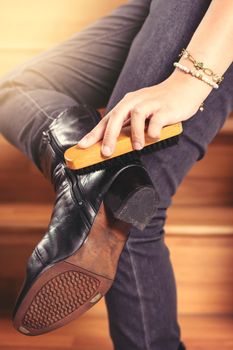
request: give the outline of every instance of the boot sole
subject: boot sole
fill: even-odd
[[[87,238],[81,247],[72,255],[61,261],[48,266],[39,274],[19,306],[13,320],[13,324],[16,329],[23,334],[31,336],[43,334],[51,331],[63,326],[73,320],[79,317],[98,302],[107,292],[113,283],[115,276],[120,255],[127,240],[130,228],[135,222],[137,227],[144,227],[146,222],[150,220],[155,210],[157,203],[157,199],[153,187],[149,184],[143,186],[140,182],[136,188],[126,186],[124,190],[125,195],[124,200],[118,201],[116,195],[118,189],[119,191],[119,182],[116,182],[105,197],[106,201],[102,201]],[[143,203],[142,207],[138,206],[139,200]],[[117,181],[123,181],[120,177]]]
[[[112,285],[116,272],[118,261],[123,248],[126,242],[130,225],[123,222],[112,217],[109,212],[107,216],[107,209],[102,201],[102,203],[99,210],[87,239],[78,251],[71,256],[44,269],[38,276],[19,307],[13,321],[14,327],[21,333],[32,336],[47,333],[60,327],[79,317],[99,301],[106,293]]]

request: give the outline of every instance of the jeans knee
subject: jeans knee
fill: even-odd
[[[132,243],[137,243],[141,244],[145,243],[145,244],[154,242],[155,241],[162,240],[164,237],[165,232],[164,231],[164,227],[166,219],[166,208],[159,208],[155,213],[155,214],[150,222],[144,229],[145,230],[140,230],[133,226],[130,230],[130,239]]]

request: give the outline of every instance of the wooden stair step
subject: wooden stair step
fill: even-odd
[[[169,209],[167,223],[165,229],[166,233],[165,239],[169,248],[174,268],[179,292],[178,297],[178,305],[180,313],[229,313],[233,312],[232,294],[233,288],[232,261],[233,237],[233,208],[200,208],[178,207]],[[0,204],[1,219],[0,224],[0,248],[1,252],[0,259],[0,308],[7,310],[11,309],[24,276],[26,262],[34,247],[45,233],[50,217],[52,205]]]
[[[0,134],[0,201],[5,202],[5,201],[24,202],[34,201],[37,203],[52,202],[54,198],[54,193],[51,185],[39,171],[32,162],[15,147],[8,143]]]
[[[219,145],[214,143],[209,146],[206,156],[195,164],[189,172],[179,187],[174,198],[174,205],[203,206],[233,206],[233,200],[233,146],[225,145]]]
[[[64,327],[62,327],[53,332],[51,332],[40,337],[26,337],[15,331],[12,325],[12,320],[8,317],[0,319],[0,329],[1,327],[0,338],[1,350],[36,350],[40,349],[47,350],[74,350],[78,349],[87,350],[96,349],[113,350],[112,343],[109,334],[109,328],[106,307],[103,299],[80,318],[71,322]],[[232,330],[233,324],[233,316],[207,315],[178,315],[178,321],[181,328],[181,338],[188,350],[232,350],[233,340],[233,334]]]
[[[233,205],[233,144],[228,144],[213,142],[209,147],[208,151],[205,157],[194,165],[181,185],[175,197],[174,203],[178,205],[205,205],[226,206]],[[54,199],[54,194],[52,186],[32,163],[14,147],[0,137],[0,196],[0,201],[5,202],[11,201],[20,202],[52,203]],[[233,134],[231,138],[233,141]]]
[[[221,236],[226,235],[233,235],[233,207],[183,207],[172,207],[168,209],[168,214],[166,226],[166,230],[167,235],[171,236],[184,235],[193,235],[195,236],[200,235],[204,236],[215,235]]]
[[[168,216],[166,226],[167,235],[174,235],[178,234],[187,235],[194,233],[195,234],[205,235],[218,234],[219,229],[219,235],[227,234],[228,235],[233,235],[233,207],[223,207],[179,207],[172,207],[168,209]],[[5,239],[4,235],[9,234],[17,236],[17,232],[23,232],[22,235],[28,236],[28,232],[32,232],[29,237],[33,237],[33,232],[44,231],[48,224],[53,206],[50,204],[0,203],[0,211],[1,215],[0,220],[0,244],[14,244],[15,242],[11,240]],[[17,244],[26,242],[21,240],[24,238],[21,235],[20,240],[17,240]]]
[[[218,135],[217,134],[216,142],[228,143],[232,143],[233,142],[232,138],[233,132],[233,111],[231,114],[226,120],[224,124],[222,129],[220,131]]]
[[[191,208],[183,207],[173,207],[168,210],[167,230],[166,231],[165,240],[169,248],[172,262],[174,267],[178,290],[178,309],[180,313],[195,314],[201,313],[206,314],[216,313],[225,314],[229,314],[233,313],[233,304],[232,300],[233,286],[232,264],[233,234],[233,208],[215,208],[195,207]]]
[[[51,216],[52,204],[47,204],[21,203],[0,203],[0,211],[1,215],[0,220],[0,230],[1,234],[8,233],[13,233],[19,231],[23,231],[26,235],[29,232],[34,232],[34,230],[44,230],[48,223],[50,216]],[[0,243],[2,240],[1,236]]]

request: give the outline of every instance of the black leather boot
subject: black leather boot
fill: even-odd
[[[185,344],[181,341],[180,342],[178,349],[179,350],[186,350]]]
[[[148,173],[141,163],[139,158],[125,164],[81,175],[66,167],[63,156],[65,150],[76,143],[99,122],[101,118],[98,112],[88,106],[79,105],[63,111],[43,132],[43,136],[39,148],[39,162],[38,166],[43,173],[53,184],[56,195],[56,199],[47,232],[35,248],[28,261],[26,277],[17,300],[13,314],[14,327],[22,333],[29,335],[38,335],[55,329],[78,317],[96,303],[107,291],[113,283],[119,257],[126,241],[130,227],[134,225],[142,230],[150,221],[158,205],[158,198]]]

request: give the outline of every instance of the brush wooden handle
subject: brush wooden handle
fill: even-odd
[[[66,164],[69,168],[75,170],[83,168],[121,155],[134,150],[132,146],[131,139],[131,131],[129,126],[123,127],[117,141],[114,153],[109,157],[102,156],[101,149],[102,140],[89,147],[85,149],[81,148],[77,145],[71,147],[65,151],[64,156]],[[182,131],[182,123],[177,123],[172,125],[166,126],[161,131],[160,139],[156,141],[152,138],[145,134],[145,143],[144,147],[157,142],[179,135]]]

